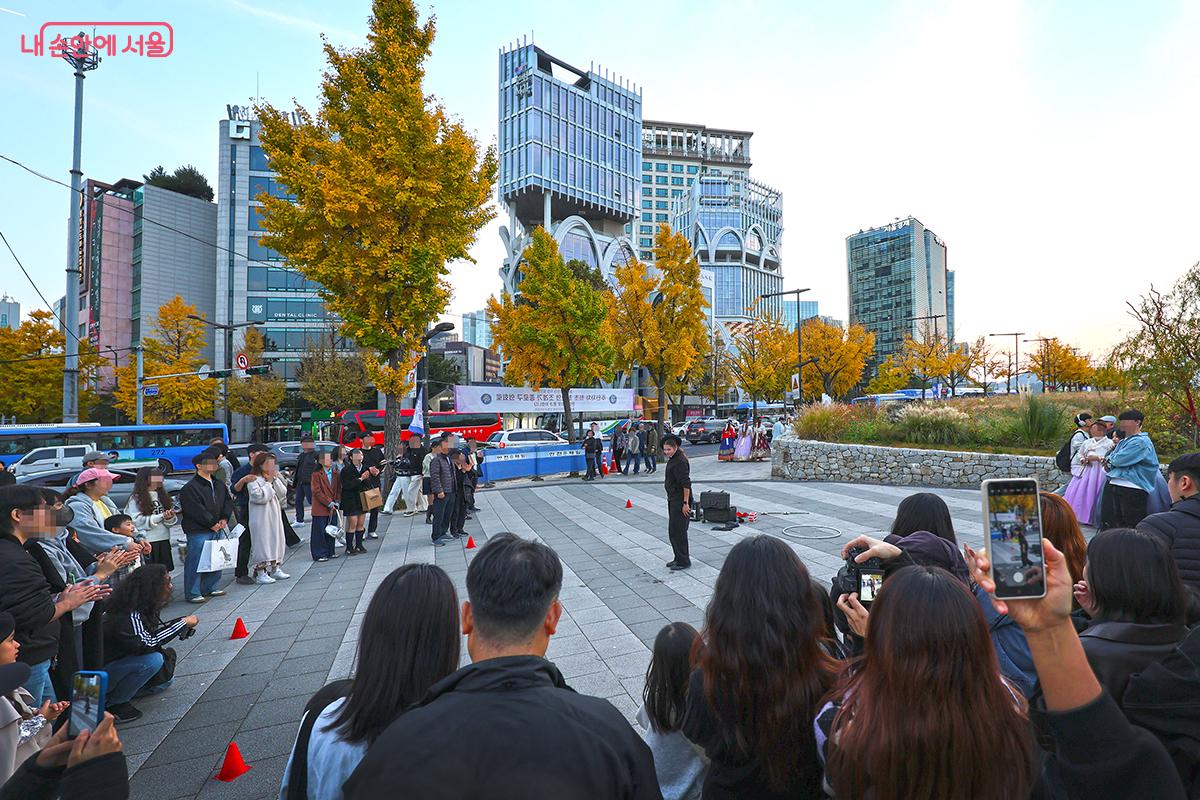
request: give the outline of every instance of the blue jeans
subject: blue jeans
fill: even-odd
[[[645,466],[648,473],[656,470],[655,455],[649,452],[643,452],[643,457]]]
[[[56,694],[50,678],[50,672],[51,660],[47,660],[31,665],[31,675],[24,687],[34,699],[36,706],[40,706],[43,701],[48,699],[53,702],[57,700]]]
[[[163,655],[157,651],[145,654],[126,656],[104,665],[108,675],[107,704],[127,703],[137,695],[146,683],[160,671],[163,665]]]
[[[632,464],[634,475],[639,473],[642,460],[640,453],[629,453],[627,450],[625,462],[623,468],[623,474],[629,474],[630,467]]]
[[[311,483],[306,483],[297,481],[294,493],[294,501],[296,513],[296,519],[299,523],[304,521],[305,502],[312,503],[312,496]]]
[[[205,542],[219,539],[222,535],[212,532],[203,532],[199,533],[187,533],[187,552],[184,568],[184,593],[185,599],[193,599],[202,595],[208,595],[217,588],[221,577],[221,571],[201,573],[197,572]]]

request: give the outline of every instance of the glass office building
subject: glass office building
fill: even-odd
[[[920,338],[926,327],[943,335],[953,330],[953,273],[946,269],[947,260],[945,243],[912,216],[878,228],[862,231],[847,237],[850,324],[860,324],[875,333],[875,364],[900,351],[905,337]]]
[[[611,277],[613,265],[623,263],[635,253],[624,227],[635,218],[641,158],[642,101],[640,91],[626,81],[595,68],[580,70],[527,42],[499,51],[499,201],[507,213],[507,224],[500,229],[506,253],[501,273],[506,293],[519,293],[521,257],[535,227],[542,226],[556,239],[566,259],[580,259]]]
[[[818,302],[783,298],[780,303],[783,324],[789,329],[794,330],[798,322],[804,321],[819,316]]]

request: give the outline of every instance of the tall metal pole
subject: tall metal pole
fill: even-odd
[[[136,348],[136,410],[135,421],[138,426],[143,425],[143,407],[144,399],[143,395],[144,383],[144,372],[143,347],[139,344]]]
[[[100,58],[97,51],[89,45],[84,52],[77,52],[74,44],[63,53],[63,58],[74,67],[75,96],[72,168],[70,172],[71,184],[66,275],[66,289],[64,297],[65,357],[64,361],[62,422],[78,422],[78,318],[80,271],[80,214],[82,173],[81,168],[81,153],[83,98],[83,83],[86,72],[99,68]],[[75,41],[80,43],[87,42],[82,30]]]
[[[800,309],[800,295],[811,290],[809,287],[804,289],[786,290],[778,292],[760,294],[760,299],[789,295],[795,295],[797,321],[796,325],[797,345],[797,383],[796,402],[798,408],[803,403],[803,391],[802,370],[804,363],[802,352],[802,339],[801,330],[803,321]]]
[[[1008,332],[1006,333],[991,333],[987,335],[990,337],[1003,337],[1012,336],[1014,340],[1013,362],[1010,368],[1010,374],[1015,385],[1009,390],[1019,389],[1019,344],[1018,337],[1025,335],[1025,332]],[[1006,380],[1006,387],[1009,385]]]

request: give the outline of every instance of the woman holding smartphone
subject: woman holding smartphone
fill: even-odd
[[[165,489],[163,471],[154,467],[144,467],[138,470],[130,499],[124,512],[131,517],[135,528],[150,544],[149,563],[163,564],[170,572],[175,569],[170,540],[172,529],[179,526],[179,516],[174,507],[172,499]]]

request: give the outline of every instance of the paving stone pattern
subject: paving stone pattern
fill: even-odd
[[[466,526],[479,545],[503,530],[541,539],[556,550],[564,564],[564,614],[548,653],[575,690],[607,698],[632,721],[639,706],[653,639],[665,623],[682,620],[699,628],[720,567],[731,546],[747,535],[766,532],[784,539],[799,553],[816,579],[827,583],[840,565],[839,548],[854,535],[887,529],[898,501],[916,489],[768,480],[769,464],[723,464],[708,456],[692,461],[696,491],[723,487],[740,509],[759,511],[759,521],[728,532],[693,523],[690,533],[693,568],[676,574],[664,568],[672,553],[667,537],[661,475],[607,478],[593,483],[566,480],[511,484],[478,492],[479,513]],[[199,607],[175,603],[163,616],[197,613],[202,621],[194,638],[173,644],[180,656],[175,684],[165,693],[137,701],[145,717],[119,728],[132,773],[131,796],[136,799],[275,798],[305,703],[326,682],[352,674],[358,628],[375,587],[395,568],[408,562],[433,561],[448,572],[462,598],[471,552],[460,542],[434,549],[422,515],[381,517],[381,540],[367,540],[368,555],[311,563],[306,542],[290,551],[285,567],[292,579],[268,586],[227,585],[228,594]],[[961,541],[977,545],[982,541],[977,491],[938,489],[950,506]],[[231,783],[213,781],[229,742],[235,741],[253,770]],[[250,638],[229,641],[228,635],[239,615],[250,629]]]

